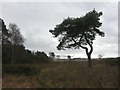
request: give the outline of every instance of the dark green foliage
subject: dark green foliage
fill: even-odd
[[[10,34],[9,34],[5,24],[3,20],[0,18],[0,40],[2,40],[2,45],[6,44],[10,44],[9,38],[10,36]]]
[[[17,45],[16,47],[15,45],[15,64],[21,64],[34,63],[38,63],[36,64],[43,62],[49,62],[49,59],[47,55],[43,52],[37,52],[33,53],[29,50],[25,50],[25,47],[21,45]],[[14,46],[10,45],[5,45],[1,48],[3,48],[2,55],[3,56],[2,61],[3,64],[10,64],[11,63],[12,53],[12,47]]]
[[[12,55],[11,51],[12,53],[12,48],[10,44],[6,45],[2,45],[2,64],[6,64],[11,63],[11,58],[13,57],[11,57]]]
[[[57,45],[58,50],[64,49],[66,48],[70,48],[74,47],[75,48],[79,48],[81,44],[82,45],[87,45],[89,43],[92,44],[93,42],[94,39],[95,41],[95,37],[97,34],[101,36],[104,36],[104,32],[103,32],[98,29],[102,24],[103,23],[99,22],[100,18],[99,18],[102,14],[102,12],[97,13],[99,12],[96,11],[94,10],[90,12],[86,14],[86,15],[79,18],[72,18],[68,17],[67,19],[64,19],[62,23],[57,25],[56,26],[54,29],[55,30],[50,30],[50,31],[54,36],[59,38],[59,42],[60,42],[58,46]],[[87,37],[88,42],[86,40]],[[76,43],[74,41],[75,39]]]
[[[35,54],[35,55],[37,58],[42,60],[46,59],[47,61],[48,57],[44,52],[37,51]],[[41,60],[41,62],[42,62],[42,61]],[[45,61],[43,61],[43,62],[44,62]]]
[[[53,59],[55,58],[55,53],[53,52],[49,52],[49,56],[52,60]]]

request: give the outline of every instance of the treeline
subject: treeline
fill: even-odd
[[[19,64],[34,63],[49,62],[49,58],[46,54],[46,53],[38,51],[37,52],[33,52],[27,49],[25,49],[24,42],[25,40],[21,33],[19,28],[18,27],[15,23],[10,23],[7,29],[5,23],[0,17],[0,38],[1,42],[0,44],[2,47],[2,63],[5,64]]]

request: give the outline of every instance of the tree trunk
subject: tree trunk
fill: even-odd
[[[88,60],[88,65],[91,69],[92,66],[91,55],[92,54],[87,54]]]
[[[86,35],[87,34],[82,33],[86,36],[85,37],[87,43],[90,47],[90,51],[88,53],[88,47],[86,50],[85,48],[88,59],[88,65],[91,69],[92,66],[91,55],[93,51],[93,47],[92,44],[94,43],[90,43]]]
[[[14,62],[13,62],[15,65],[16,61],[16,44],[14,47]]]
[[[15,52],[14,48],[14,44],[12,47],[12,53],[11,64],[14,64],[14,59],[15,55],[14,54]]]
[[[89,50],[91,51],[89,53],[87,48],[86,50],[86,54],[88,58],[88,67],[91,68],[92,66],[91,56],[93,49]]]

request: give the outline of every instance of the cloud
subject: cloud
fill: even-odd
[[[69,55],[76,57],[86,57],[85,51],[81,49],[77,50],[72,50],[72,49],[64,51],[59,51],[55,48],[58,44],[57,38],[53,38],[52,34],[50,32],[49,34],[49,29],[53,29],[55,26],[56,25],[62,22],[63,18],[67,18],[68,16],[73,17],[79,17],[92,10],[95,8],[97,11],[101,11],[103,12],[103,16],[101,17],[101,21],[103,24],[101,28],[99,29],[105,32],[105,37],[103,38],[99,37],[98,36],[94,42],[94,51],[92,56],[94,57],[98,57],[98,54],[104,54],[105,57],[113,56],[117,56],[118,54],[118,22],[117,3],[112,3],[114,2],[109,3],[107,2],[20,2],[15,3],[4,2],[6,3],[2,3],[2,17],[5,21],[7,25],[11,22],[15,23],[19,26],[24,37],[26,38],[25,47],[31,50],[38,50],[46,52],[47,54],[51,51],[55,52],[55,54],[65,55]]]

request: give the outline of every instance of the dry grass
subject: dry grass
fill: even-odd
[[[108,64],[106,64],[103,62],[99,62],[95,61],[93,62],[93,66],[92,68],[88,68],[86,60],[85,62],[55,62],[44,64],[38,64],[30,65],[32,64],[22,65],[16,65],[16,67],[20,67],[20,66],[33,68],[33,67],[37,69],[38,73],[31,76],[29,76],[21,74],[22,75],[13,74],[3,73],[3,88],[117,88],[118,84],[118,71],[117,66],[113,66]],[[10,69],[11,65],[4,65],[3,68],[8,67],[9,67]]]

